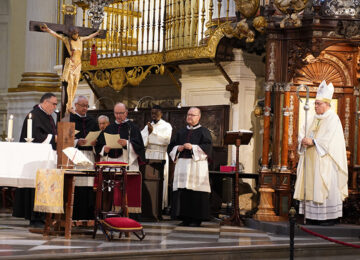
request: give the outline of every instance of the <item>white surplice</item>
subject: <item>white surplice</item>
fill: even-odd
[[[195,191],[207,192],[209,193],[211,192],[209,180],[209,174],[208,167],[207,154],[197,145],[192,145],[193,154],[192,158],[177,158],[177,152],[178,146],[175,146],[172,150],[170,154],[171,159],[176,163],[175,167],[173,185],[173,192],[180,188],[184,188]]]

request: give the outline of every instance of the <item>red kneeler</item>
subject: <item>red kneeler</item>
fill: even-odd
[[[141,240],[143,240],[145,236],[142,225],[133,219],[128,218],[127,195],[126,189],[127,187],[127,180],[126,163],[118,162],[99,162],[95,164],[98,181],[96,192],[96,200],[95,221],[93,237],[94,239],[99,226],[108,241],[113,240],[113,232],[119,232],[119,237],[121,238],[122,233],[127,233],[132,232]],[[120,177],[121,201],[121,209],[119,212],[103,211],[103,191],[112,192],[119,182],[116,177]],[[110,197],[111,203],[109,204],[113,205],[113,197],[112,193]]]

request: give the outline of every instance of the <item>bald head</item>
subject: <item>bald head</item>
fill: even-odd
[[[188,111],[186,120],[187,122],[190,126],[194,126],[198,124],[200,120],[201,116],[201,110],[199,108],[195,107],[191,107]]]
[[[116,119],[117,122],[120,123],[127,119],[128,111],[125,105],[126,104],[121,103],[117,103],[114,107],[114,115]]]

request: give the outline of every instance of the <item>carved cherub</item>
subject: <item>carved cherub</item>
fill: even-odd
[[[288,13],[288,9],[292,9],[296,12],[298,12],[302,11],[305,7],[308,1],[309,0],[275,0],[274,3],[277,8],[282,12],[284,13]]]
[[[261,33],[265,33],[264,32],[267,26],[267,22],[265,18],[262,16],[259,16],[255,17],[253,21],[253,25],[256,30]]]
[[[226,37],[230,38],[235,37],[239,39],[246,38],[246,42],[253,42],[255,38],[255,33],[251,30],[250,30],[245,18],[239,22],[237,24],[235,28],[232,27],[231,24],[226,24],[228,25],[223,28],[223,31]]]

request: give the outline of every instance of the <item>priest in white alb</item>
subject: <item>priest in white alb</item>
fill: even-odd
[[[153,168],[159,171],[160,175],[160,179],[158,205],[158,214],[157,219],[162,219],[161,215],[162,209],[168,205],[168,180],[169,162],[167,152],[167,148],[170,142],[171,138],[172,131],[172,127],[169,123],[162,119],[162,111],[160,106],[156,105],[152,107],[151,113],[152,123],[148,122],[147,124],[141,132],[145,147],[145,156],[148,161],[148,165]]]
[[[316,115],[308,120],[308,126],[305,133],[305,127],[303,127],[299,134],[299,152],[300,156],[297,171],[297,178],[295,186],[294,198],[300,201],[300,205],[299,210],[300,214],[304,214],[304,203],[305,205],[305,216],[309,224],[331,225],[335,223],[338,218],[342,216],[343,201],[348,195],[348,173],[345,141],[341,122],[337,114],[331,108],[331,102],[334,91],[335,90],[331,82],[328,86],[324,80],[319,86],[315,102],[315,109]]]

